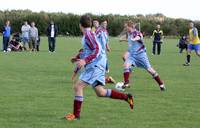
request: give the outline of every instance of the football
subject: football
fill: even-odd
[[[11,52],[11,48],[7,48],[7,51],[10,52]]]
[[[125,84],[123,82],[119,82],[115,85],[115,89],[119,91],[124,91],[126,90],[121,87]]]

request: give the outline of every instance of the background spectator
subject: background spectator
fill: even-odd
[[[161,51],[161,45],[163,42],[163,32],[160,28],[160,25],[157,25],[156,29],[153,31],[153,35],[151,36],[155,39],[153,39],[153,43],[152,54],[155,55],[156,53],[156,46],[157,48],[157,54],[160,55]]]
[[[26,44],[30,44],[28,43],[29,41],[29,36],[30,24],[29,26],[27,21],[25,21],[23,26],[21,28],[22,35],[22,39],[23,45],[26,51]],[[29,47],[30,49],[30,46]]]
[[[38,36],[38,30],[35,26],[35,23],[33,22],[32,21],[31,26],[29,32],[30,40],[29,44],[30,48],[29,46],[30,50],[35,51],[36,51],[36,47]]]
[[[55,52],[55,49],[56,37],[58,33],[58,29],[54,22],[52,21],[51,21],[47,29],[48,42],[49,48],[49,52]]]
[[[6,21],[6,23],[4,27],[3,28],[3,52],[7,52],[8,44],[10,39],[11,31],[10,21],[8,21],[10,20]]]

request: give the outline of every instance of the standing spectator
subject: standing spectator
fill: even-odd
[[[6,21],[6,24],[3,28],[3,52],[7,52],[8,44],[10,39],[11,31],[10,21],[8,21],[10,20]]]
[[[160,24],[159,26],[158,24],[156,30],[153,31],[153,33],[152,37],[154,38],[153,42],[153,46],[152,53],[154,56],[156,53],[156,45],[157,47],[157,54],[160,55],[161,51],[161,45],[163,41],[162,38],[163,40],[163,32],[160,28]]]
[[[35,51],[36,51],[36,48],[38,36],[38,30],[35,26],[35,24],[33,21],[31,24],[31,27],[29,31],[30,40],[29,44],[30,48],[30,50]]]
[[[54,22],[52,21],[51,21],[47,29],[48,42],[49,48],[49,52],[55,52],[55,49],[56,37],[58,33],[58,29]]]
[[[22,36],[22,40],[25,51],[26,49],[26,43],[29,45],[28,41],[29,43],[29,36],[30,24],[29,26],[27,21],[25,21],[23,26],[21,28]],[[30,49],[30,46],[29,47]]]

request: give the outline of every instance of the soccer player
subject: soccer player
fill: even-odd
[[[97,38],[101,45],[102,49],[103,55],[107,56],[106,53],[106,51],[110,52],[111,51],[109,45],[109,37],[108,37],[109,35],[107,29],[107,24],[108,24],[107,20],[105,20],[101,23],[101,27],[99,24],[99,21],[95,19],[93,21],[94,28],[95,26],[95,31]],[[108,61],[106,61],[106,72],[109,72],[108,63]]]
[[[129,82],[130,68],[131,66],[138,67],[145,69],[147,72],[151,74],[158,84],[160,88],[161,91],[164,91],[165,89],[164,83],[163,82],[160,78],[157,72],[151,66],[146,53],[146,49],[143,42],[143,37],[141,33],[135,29],[135,26],[133,22],[131,21],[130,20],[127,24],[127,29],[126,27],[128,34],[128,53],[129,51],[128,57],[125,61],[124,66],[124,84],[123,88],[125,88],[130,87]]]
[[[189,25],[189,43],[187,51],[186,64],[185,62],[184,66],[188,66],[190,65],[190,61],[191,55],[190,55],[192,50],[193,50],[197,53],[195,54],[200,57],[200,48],[199,50],[200,41],[198,35],[198,31],[196,27],[195,27],[193,22],[190,22]]]
[[[160,55],[161,51],[161,45],[163,41],[162,42],[163,36],[163,32],[160,28],[160,25],[157,25],[157,29],[153,31],[153,33],[152,37],[154,38],[153,43],[152,54],[155,55],[156,53],[156,45],[157,47],[157,54]]]
[[[101,46],[96,38],[96,35],[92,32],[91,27],[91,18],[86,15],[82,15],[80,19],[80,28],[83,33],[82,43],[83,49],[83,58],[81,59],[74,60],[77,65],[79,68],[84,67],[84,68],[79,78],[74,87],[75,96],[74,99],[74,109],[73,114],[69,114],[64,117],[68,120],[75,120],[80,119],[81,106],[83,102],[84,98],[83,97],[83,90],[88,86],[86,85],[91,85],[96,93],[98,97],[110,97],[108,98],[123,100],[129,103],[131,109],[133,109],[133,98],[131,94],[126,94],[109,89],[105,89],[103,86],[105,85],[105,73],[106,59],[105,55],[102,55],[102,50]]]

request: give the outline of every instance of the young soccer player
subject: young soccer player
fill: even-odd
[[[109,34],[108,36],[107,25],[108,24],[107,20],[105,20],[101,23],[101,27],[99,24],[99,21],[95,19],[94,21],[93,19],[93,24],[95,28],[96,31],[95,32],[96,35],[99,42],[100,42],[102,49],[102,54],[106,56],[107,56],[106,53],[106,51],[110,52],[111,51],[109,45],[109,36],[108,38]],[[109,72],[108,61],[106,63],[106,72]]]
[[[95,32],[97,36],[97,38],[101,45],[102,49],[103,55],[107,56],[106,53],[106,51],[109,52],[111,51],[109,45],[109,35],[107,29],[108,22],[107,20],[103,20],[101,24],[102,25],[99,25],[99,21],[96,19],[93,20],[93,25],[95,29]],[[114,79],[110,76],[106,76],[106,83],[116,83]],[[108,59],[106,62],[106,72],[109,73],[109,68]]]
[[[195,54],[200,57],[200,48],[199,50],[200,45],[200,41],[198,35],[198,31],[196,27],[195,27],[193,22],[190,22],[189,25],[189,43],[187,51],[186,64],[185,62],[184,66],[188,66],[190,65],[190,61],[191,55],[190,55],[192,50],[193,50],[197,53]]]
[[[161,91],[164,91],[165,89],[164,83],[163,82],[160,78],[157,72],[151,66],[146,53],[146,49],[143,42],[143,37],[141,33],[135,29],[135,26],[133,22],[131,21],[129,21],[126,28],[128,33],[128,51],[129,53],[127,59],[125,60],[124,67],[124,84],[123,88],[131,87],[129,85],[129,80],[130,68],[131,66],[138,67],[145,69],[148,73],[150,73],[159,85]]]
[[[108,97],[113,99],[117,99],[127,101],[130,106],[131,109],[133,109],[133,98],[131,94],[126,94],[118,92],[114,90],[109,89],[105,89],[103,86],[105,85],[105,75],[106,57],[102,54],[102,50],[101,46],[96,38],[96,36],[91,30],[91,18],[86,15],[82,15],[80,19],[80,28],[83,33],[82,44],[83,48],[83,52],[82,53],[83,57],[84,58],[75,60],[75,62],[79,68],[84,67],[83,71],[80,76],[78,81],[77,82],[74,86],[75,97],[74,98],[74,109],[73,114],[69,114],[64,117],[68,120],[73,120],[80,119],[81,106],[83,102],[83,90],[88,86],[86,85],[91,85],[96,93],[98,97]]]

